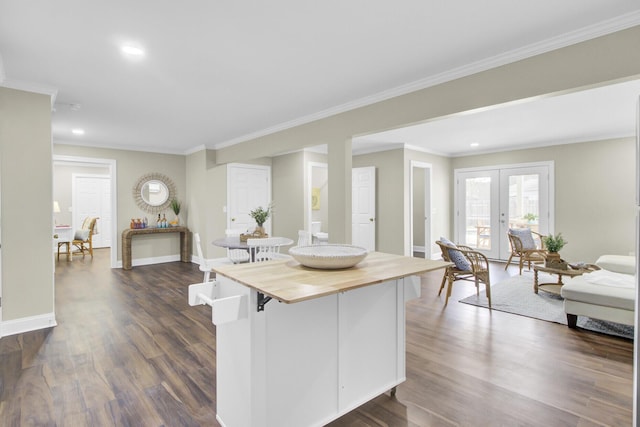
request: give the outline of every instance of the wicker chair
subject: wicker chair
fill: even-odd
[[[445,308],[451,294],[453,283],[458,280],[472,281],[475,285],[477,295],[479,295],[479,284],[484,282],[489,308],[491,308],[490,275],[489,270],[489,262],[485,255],[466,246],[449,245],[441,241],[436,241],[441,250],[443,260],[454,264],[446,268],[441,284],[438,295],[439,297],[447,282],[448,282],[445,301]],[[468,263],[469,267],[462,269],[457,267],[452,254],[460,253]]]
[[[507,232],[511,248],[511,254],[505,266],[505,271],[510,264],[513,257],[519,257],[519,273],[521,276],[524,263],[527,262],[529,271],[531,268],[531,264],[545,262],[545,256],[547,252],[544,247],[543,235],[527,229],[511,229]],[[536,245],[533,236],[534,234],[539,241],[539,245]]]
[[[93,235],[97,234],[97,223],[98,217],[88,217],[84,219],[81,229],[76,231],[72,245],[76,247],[74,253],[82,253],[83,259],[88,252],[93,259],[93,248],[92,239]]]

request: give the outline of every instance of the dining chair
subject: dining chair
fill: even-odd
[[[310,232],[306,230],[299,230],[298,233],[298,239],[297,246],[305,246],[312,245],[312,237],[311,232]]]
[[[448,283],[445,300],[445,308],[451,295],[454,282],[460,280],[470,281],[474,283],[476,288],[476,294],[479,295],[479,284],[484,283],[489,307],[491,309],[491,302],[489,264],[487,257],[480,252],[476,251],[469,247],[460,245],[456,245],[445,238],[436,241],[441,250],[443,260],[453,264],[446,268],[444,274],[438,294],[439,297],[447,282]]]
[[[215,279],[215,274],[213,275],[213,279],[211,279],[212,267],[206,259],[204,258],[199,233],[193,233],[194,240],[196,245],[197,254],[198,256],[199,270],[204,273],[203,283],[211,281]]]
[[[241,263],[245,263],[250,261],[250,255],[248,251],[243,249],[237,249],[227,248],[227,258],[235,264]],[[239,240],[243,230],[239,229],[226,229],[225,232],[226,237],[236,238]]]
[[[290,244],[291,240],[278,237],[272,237],[268,238],[251,238],[246,241],[249,248],[250,258],[250,262],[257,262],[275,259],[289,258],[291,256],[280,253],[280,249],[283,245]]]
[[[92,236],[98,233],[97,228],[97,220],[100,218],[94,217],[88,217],[84,219],[81,229],[76,230],[72,244],[76,248],[75,253],[82,253],[83,259],[86,253],[89,253],[93,259],[93,251]],[[58,250],[59,252],[60,243],[58,244]]]

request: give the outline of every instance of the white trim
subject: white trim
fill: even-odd
[[[173,262],[177,262],[181,261],[180,254],[171,255],[159,257],[155,257],[143,258],[132,259],[132,267],[139,266],[159,264]],[[117,262],[116,268],[122,268],[122,262],[121,260]]]
[[[117,163],[115,159],[96,158],[75,156],[59,155],[53,155],[53,165],[63,165],[67,166],[72,165],[83,166],[108,167],[111,180],[111,210],[112,220],[110,233],[111,237],[110,262],[111,268],[117,268],[122,266],[122,262],[117,260],[118,244],[118,221],[117,200],[118,196],[117,187]]]
[[[425,253],[425,246],[418,246],[414,245],[412,249],[413,252]]]
[[[548,52],[636,26],[640,23],[640,11],[636,11],[545,40],[474,62],[434,75],[340,105],[251,133],[213,145],[214,150],[237,144],[325,118],[430,87],[460,78],[465,77]]]
[[[53,327],[58,325],[55,318],[55,313],[51,313],[4,321],[0,323],[0,337],[2,337]]]

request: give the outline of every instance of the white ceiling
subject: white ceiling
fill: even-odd
[[[131,1],[88,2],[83,0],[0,0],[0,85],[57,94],[53,125],[54,142],[177,153],[186,153],[202,147],[216,148],[393,96],[516,59],[640,24],[640,3],[636,0],[539,0],[531,3],[506,0],[444,2],[437,0],[407,0],[399,3],[382,0],[278,0],[263,2],[194,0],[189,2],[139,0]],[[472,140],[481,143],[479,150],[495,149],[500,142],[516,145],[585,138],[595,135],[625,135],[629,133],[628,110],[613,94],[613,102],[601,115],[587,107],[595,98],[573,100],[559,108],[552,98],[476,114],[463,115],[427,124],[427,135],[413,128],[359,139],[356,144],[400,142],[416,145],[427,143],[426,150],[459,156]],[[137,61],[124,57],[119,50],[123,42],[135,43],[146,50],[145,56]],[[566,112],[576,116],[577,124],[566,129],[558,128]],[[594,115],[620,119],[597,124],[593,117],[582,116],[577,105]],[[84,128],[85,134],[79,137],[71,133],[72,128]],[[538,110],[549,113],[560,108],[549,117],[538,116]],[[595,106],[606,105],[600,97]]]

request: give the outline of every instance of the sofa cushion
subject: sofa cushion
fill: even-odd
[[[596,262],[596,265],[603,269],[615,272],[633,275],[636,271],[636,261],[634,256],[614,255],[601,255]]]
[[[455,265],[457,269],[464,271],[471,271],[471,265],[468,260],[460,250],[448,249],[449,255],[451,260]],[[448,246],[457,247],[454,243],[441,236],[440,241]]]
[[[580,276],[577,276],[564,281],[564,285],[561,289],[561,296],[567,300],[571,300],[591,304],[623,309],[633,311],[635,306],[635,286],[617,286],[612,284],[608,285],[590,283],[585,279],[594,272]],[[629,276],[632,280],[634,276]],[[591,280],[597,280],[597,277]],[[598,278],[604,280],[604,277]]]
[[[625,288],[635,288],[635,278],[633,275],[617,273],[612,271],[604,270],[599,270],[591,273],[583,275],[584,280],[588,283],[596,285]]]

